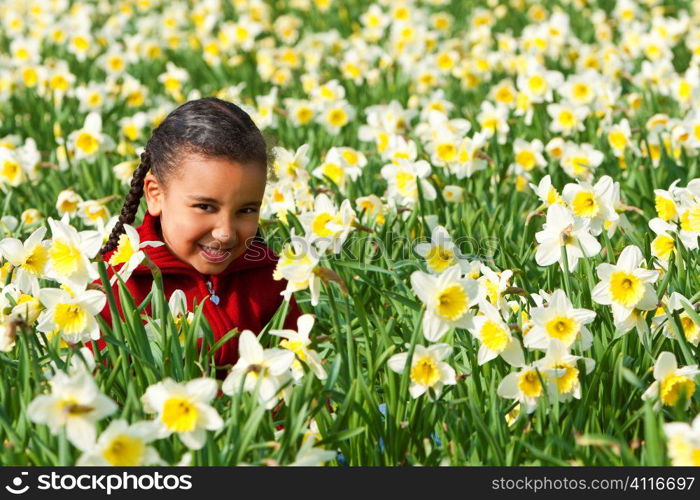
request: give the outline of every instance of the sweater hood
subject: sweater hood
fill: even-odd
[[[277,255],[263,243],[254,240],[244,253],[229,263],[226,269],[216,275],[220,277],[235,273],[263,267],[274,267],[278,259]],[[202,275],[194,267],[178,258],[164,244],[157,247],[146,246],[141,248],[157,266],[164,272],[172,274]],[[147,210],[142,224],[136,228],[140,238],[140,242],[155,241],[162,242],[160,226],[160,217],[154,217]],[[134,269],[134,274],[151,274],[150,269],[145,264],[141,264]],[[105,254],[103,258],[107,262],[115,249]]]

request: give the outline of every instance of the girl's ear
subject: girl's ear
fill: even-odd
[[[144,194],[147,203],[148,211],[154,217],[161,215],[164,193],[163,189],[154,175],[149,171],[144,178]]]

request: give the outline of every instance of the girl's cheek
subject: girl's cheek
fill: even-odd
[[[183,218],[174,221],[170,228],[170,239],[174,244],[181,245],[194,244],[202,239],[202,232],[203,228],[197,224]]]
[[[244,240],[249,240],[253,238],[256,234],[258,229],[258,222],[257,218],[253,221],[247,222],[243,229]]]

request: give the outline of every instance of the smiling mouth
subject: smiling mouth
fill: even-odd
[[[218,263],[223,261],[227,259],[231,254],[232,248],[218,249],[202,245],[199,245],[201,252],[202,257],[206,260],[213,263]]]

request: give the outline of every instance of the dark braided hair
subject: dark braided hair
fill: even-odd
[[[119,236],[124,233],[124,224],[133,224],[144,190],[144,178],[150,169],[161,185],[166,186],[168,180],[178,167],[177,159],[186,154],[199,154],[205,156],[224,157],[240,164],[256,164],[267,170],[270,157],[265,139],[248,114],[235,104],[213,97],[207,97],[185,103],[173,110],[153,132],[141,156],[141,162],[134,172],[129,193],[127,195],[117,223],[113,229],[108,240],[99,252],[103,255],[118,246]]]

